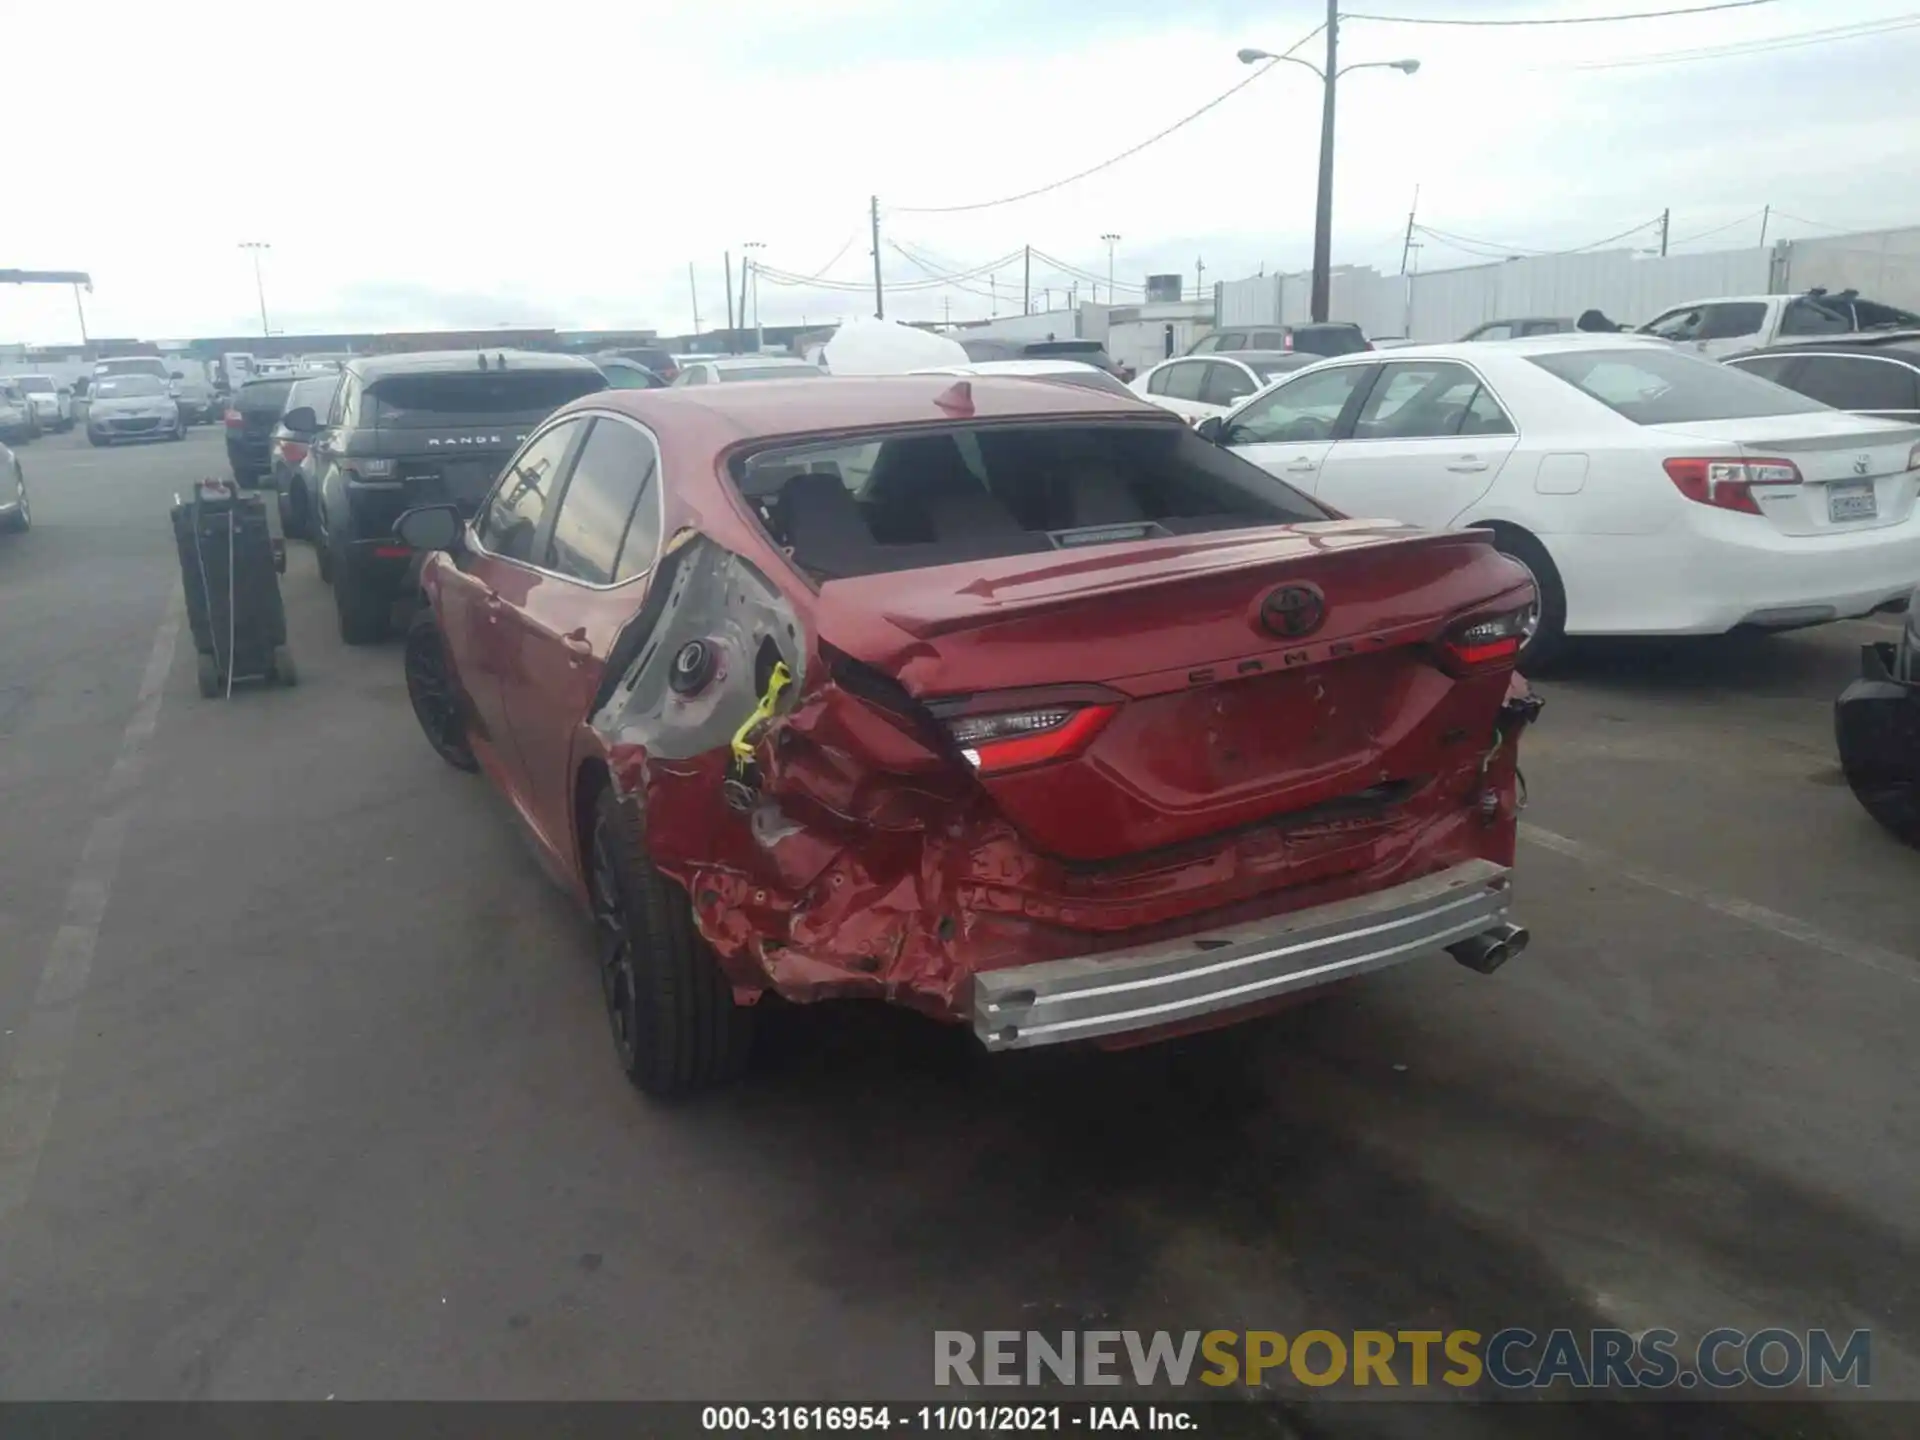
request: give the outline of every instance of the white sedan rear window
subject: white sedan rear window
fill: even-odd
[[[1831,408],[1738,370],[1682,352],[1649,347],[1617,350],[1580,349],[1528,357],[1533,363],[1636,424],[1649,425],[1727,420],[1822,411]]]

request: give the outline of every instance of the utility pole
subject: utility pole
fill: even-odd
[[[727,307],[727,345],[729,354],[734,353],[735,318],[733,304],[732,273],[730,250],[723,253],[724,273],[724,285]]]
[[[270,332],[265,301],[260,259],[261,252],[271,248],[267,242],[241,242],[239,248],[249,251],[252,255],[261,320],[263,337],[269,336]]]
[[[1412,237],[1414,230],[1419,191],[1419,187],[1416,183],[1406,228],[1400,272],[1402,276],[1406,276],[1412,248]]]
[[[1077,310],[1077,280],[1070,282],[1068,300],[1069,309]]]
[[[1109,305],[1116,303],[1117,292],[1115,288],[1115,270],[1114,257],[1116,244],[1122,237],[1116,233],[1109,232],[1102,235],[1102,240],[1106,243],[1109,253]]]
[[[1760,231],[1759,246],[1764,249],[1766,244],[1766,236],[1769,225],[1771,208],[1770,203],[1763,208],[1762,224]]]
[[[747,281],[749,269],[751,273],[752,307],[751,328],[755,331],[754,346],[756,353],[762,348],[758,315],[758,276],[759,266],[752,252],[765,249],[764,242],[751,241],[744,244],[743,249],[747,252],[744,261],[740,318],[743,328],[748,327],[747,310]]]
[[[744,331],[747,327],[747,296],[749,276],[753,262],[750,255],[743,255],[743,262],[741,271],[738,313],[740,328]]]
[[[1326,55],[1323,76],[1323,108],[1315,221],[1315,233],[1310,305],[1311,318],[1316,324],[1328,320],[1330,299],[1331,240],[1339,22],[1338,0],[1327,0]]]
[[[80,328],[83,350],[89,345],[83,304],[81,298],[81,286],[76,282],[73,286],[73,292]]]
[[[989,274],[990,292],[990,318],[997,318],[997,274]]]
[[[1031,314],[1030,280],[1031,276],[1031,246],[1027,244],[1024,248],[1023,286],[1023,314]]]
[[[1051,292],[1050,287],[1043,287],[1043,309],[1042,313],[1050,313],[1050,296]]]
[[[951,301],[950,296],[943,296],[943,324],[950,329],[951,326]]]
[[[1203,258],[1196,258],[1196,298],[1200,298],[1204,291],[1204,279],[1205,267]]]
[[[694,262],[690,261],[688,267],[693,316],[693,331],[696,337],[700,331],[697,284]]]
[[[884,319],[884,299],[880,242],[879,207],[877,195],[871,197],[870,210],[874,283],[875,315],[876,319]]]
[[[1671,213],[1670,207],[1664,210],[1660,222],[1660,256],[1664,258],[1668,253],[1668,245],[1670,229],[1670,217]]]

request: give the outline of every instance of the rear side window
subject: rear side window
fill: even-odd
[[[1198,361],[1175,364],[1167,367],[1158,378],[1159,384],[1155,392],[1169,397],[1192,401],[1200,401],[1208,370],[1212,368],[1210,362]]]
[[[1701,322],[1693,338],[1700,341],[1738,338],[1759,333],[1766,320],[1767,306],[1762,302],[1736,302],[1705,306]]]
[[[1901,363],[1890,359],[1867,357],[1813,356],[1797,377],[1794,388],[1807,396],[1837,408],[1858,411],[1912,411],[1920,407],[1920,397],[1916,396],[1916,371]]]
[[[297,382],[290,387],[282,410],[283,414],[296,408],[309,407],[315,411],[317,417],[324,420],[330,410],[333,396],[339,385],[337,376],[321,380],[308,380]]]
[[[606,585],[650,570],[658,540],[657,499],[652,487],[657,483],[658,456],[650,439],[630,424],[597,418],[575,462],[551,530],[544,565],[551,570],[589,584]]]
[[[467,423],[535,423],[569,400],[607,388],[605,378],[595,369],[556,371],[456,371],[391,375],[373,380],[367,387],[368,423],[381,428],[429,428]]]
[[[477,530],[481,545],[496,555],[532,564],[536,537],[552,497],[555,474],[579,430],[581,422],[570,419],[556,425],[526,446],[501,478],[480,515]]]
[[[1802,358],[1796,354],[1764,356],[1748,359],[1728,361],[1728,365],[1777,384],[1785,384],[1783,376]]]
[[[1657,348],[1638,348],[1631,350],[1580,350],[1528,357],[1529,361],[1636,424],[1649,425],[1750,418],[1767,415],[1812,413],[1830,408],[1739,370],[1688,353]]]
[[[295,383],[290,380],[251,381],[243,386],[237,395],[237,408],[246,413],[270,412],[277,416],[285,407],[287,395]]]
[[[1297,327],[1293,334],[1293,349],[1329,357],[1362,352],[1368,348],[1365,338],[1356,326],[1330,325]]]
[[[1252,394],[1258,387],[1252,377],[1239,365],[1224,361],[1219,361],[1208,365],[1201,398],[1206,403],[1227,407]]]
[[[769,531],[803,568],[825,580],[1106,543],[1331,518],[1316,502],[1175,423],[1076,423],[971,427],[780,447],[734,462],[734,479]]]
[[[1779,333],[1784,336],[1804,336],[1848,332],[1853,327],[1846,316],[1806,299],[1797,299],[1787,305],[1783,314]]]

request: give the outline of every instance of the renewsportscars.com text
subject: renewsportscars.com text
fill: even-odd
[[[1257,1386],[1290,1383],[1313,1387],[1470,1388],[1486,1382],[1503,1389],[1730,1389],[1743,1386],[1866,1389],[1871,1383],[1871,1332],[1715,1329],[1687,1347],[1673,1330],[1557,1329],[1542,1333],[1511,1326],[1488,1334],[1473,1330],[1251,1331],[934,1332],[934,1378],[937,1386]]]

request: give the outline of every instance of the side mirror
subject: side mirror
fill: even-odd
[[[463,526],[457,510],[452,505],[433,505],[413,508],[403,513],[395,523],[394,533],[411,548],[420,551],[456,551],[460,543]]]
[[[1210,416],[1200,421],[1196,427],[1196,432],[1202,439],[1214,444],[1223,444],[1226,428],[1225,418],[1220,416]]]
[[[282,418],[281,423],[290,431],[309,434],[320,428],[315,410],[308,406],[301,406],[287,412]]]

